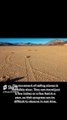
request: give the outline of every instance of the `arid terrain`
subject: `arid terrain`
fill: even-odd
[[[9,81],[26,82],[41,82],[39,81],[44,82],[42,81],[47,82],[60,82],[62,81],[67,82],[67,45],[62,45],[64,46],[0,46],[0,82],[5,81]]]

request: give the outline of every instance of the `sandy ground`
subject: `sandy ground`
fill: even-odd
[[[26,82],[30,81],[29,82],[35,81],[33,82],[37,81],[38,82],[42,81],[49,82],[47,81],[52,82],[54,81],[55,83],[56,81],[59,82],[64,81],[64,82],[66,81],[67,83],[67,46],[0,46],[0,82],[3,81],[8,81],[6,80],[11,81],[11,80],[14,81],[21,82],[28,81]]]

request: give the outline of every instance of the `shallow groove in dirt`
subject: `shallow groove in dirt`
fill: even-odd
[[[36,79],[31,66],[29,61],[29,57],[25,56],[25,62],[26,68],[27,80],[36,81]]]
[[[56,80],[60,80],[63,81],[58,77],[53,75],[46,72],[47,71],[44,72],[37,69],[33,67],[30,61],[30,58],[28,59],[32,70],[33,72],[33,70],[39,73],[40,74],[45,76],[45,75],[50,76],[48,77]]]
[[[15,54],[12,53],[8,55],[5,57],[5,60],[6,64],[13,65],[20,67],[22,66],[18,64],[15,63],[15,61],[14,63],[12,59],[15,58]]]

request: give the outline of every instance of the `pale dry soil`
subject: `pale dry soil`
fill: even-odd
[[[63,82],[61,81],[67,82],[67,46],[0,46],[0,82],[3,81],[10,81],[12,80],[18,82],[43,82],[41,81],[46,82]]]

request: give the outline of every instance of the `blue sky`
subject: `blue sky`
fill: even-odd
[[[25,43],[29,42],[34,43],[38,43],[36,44],[41,43],[42,43],[42,44],[50,42],[52,40],[63,40],[67,41],[67,38],[0,38],[0,42],[5,42],[18,43],[22,43],[20,42]]]

